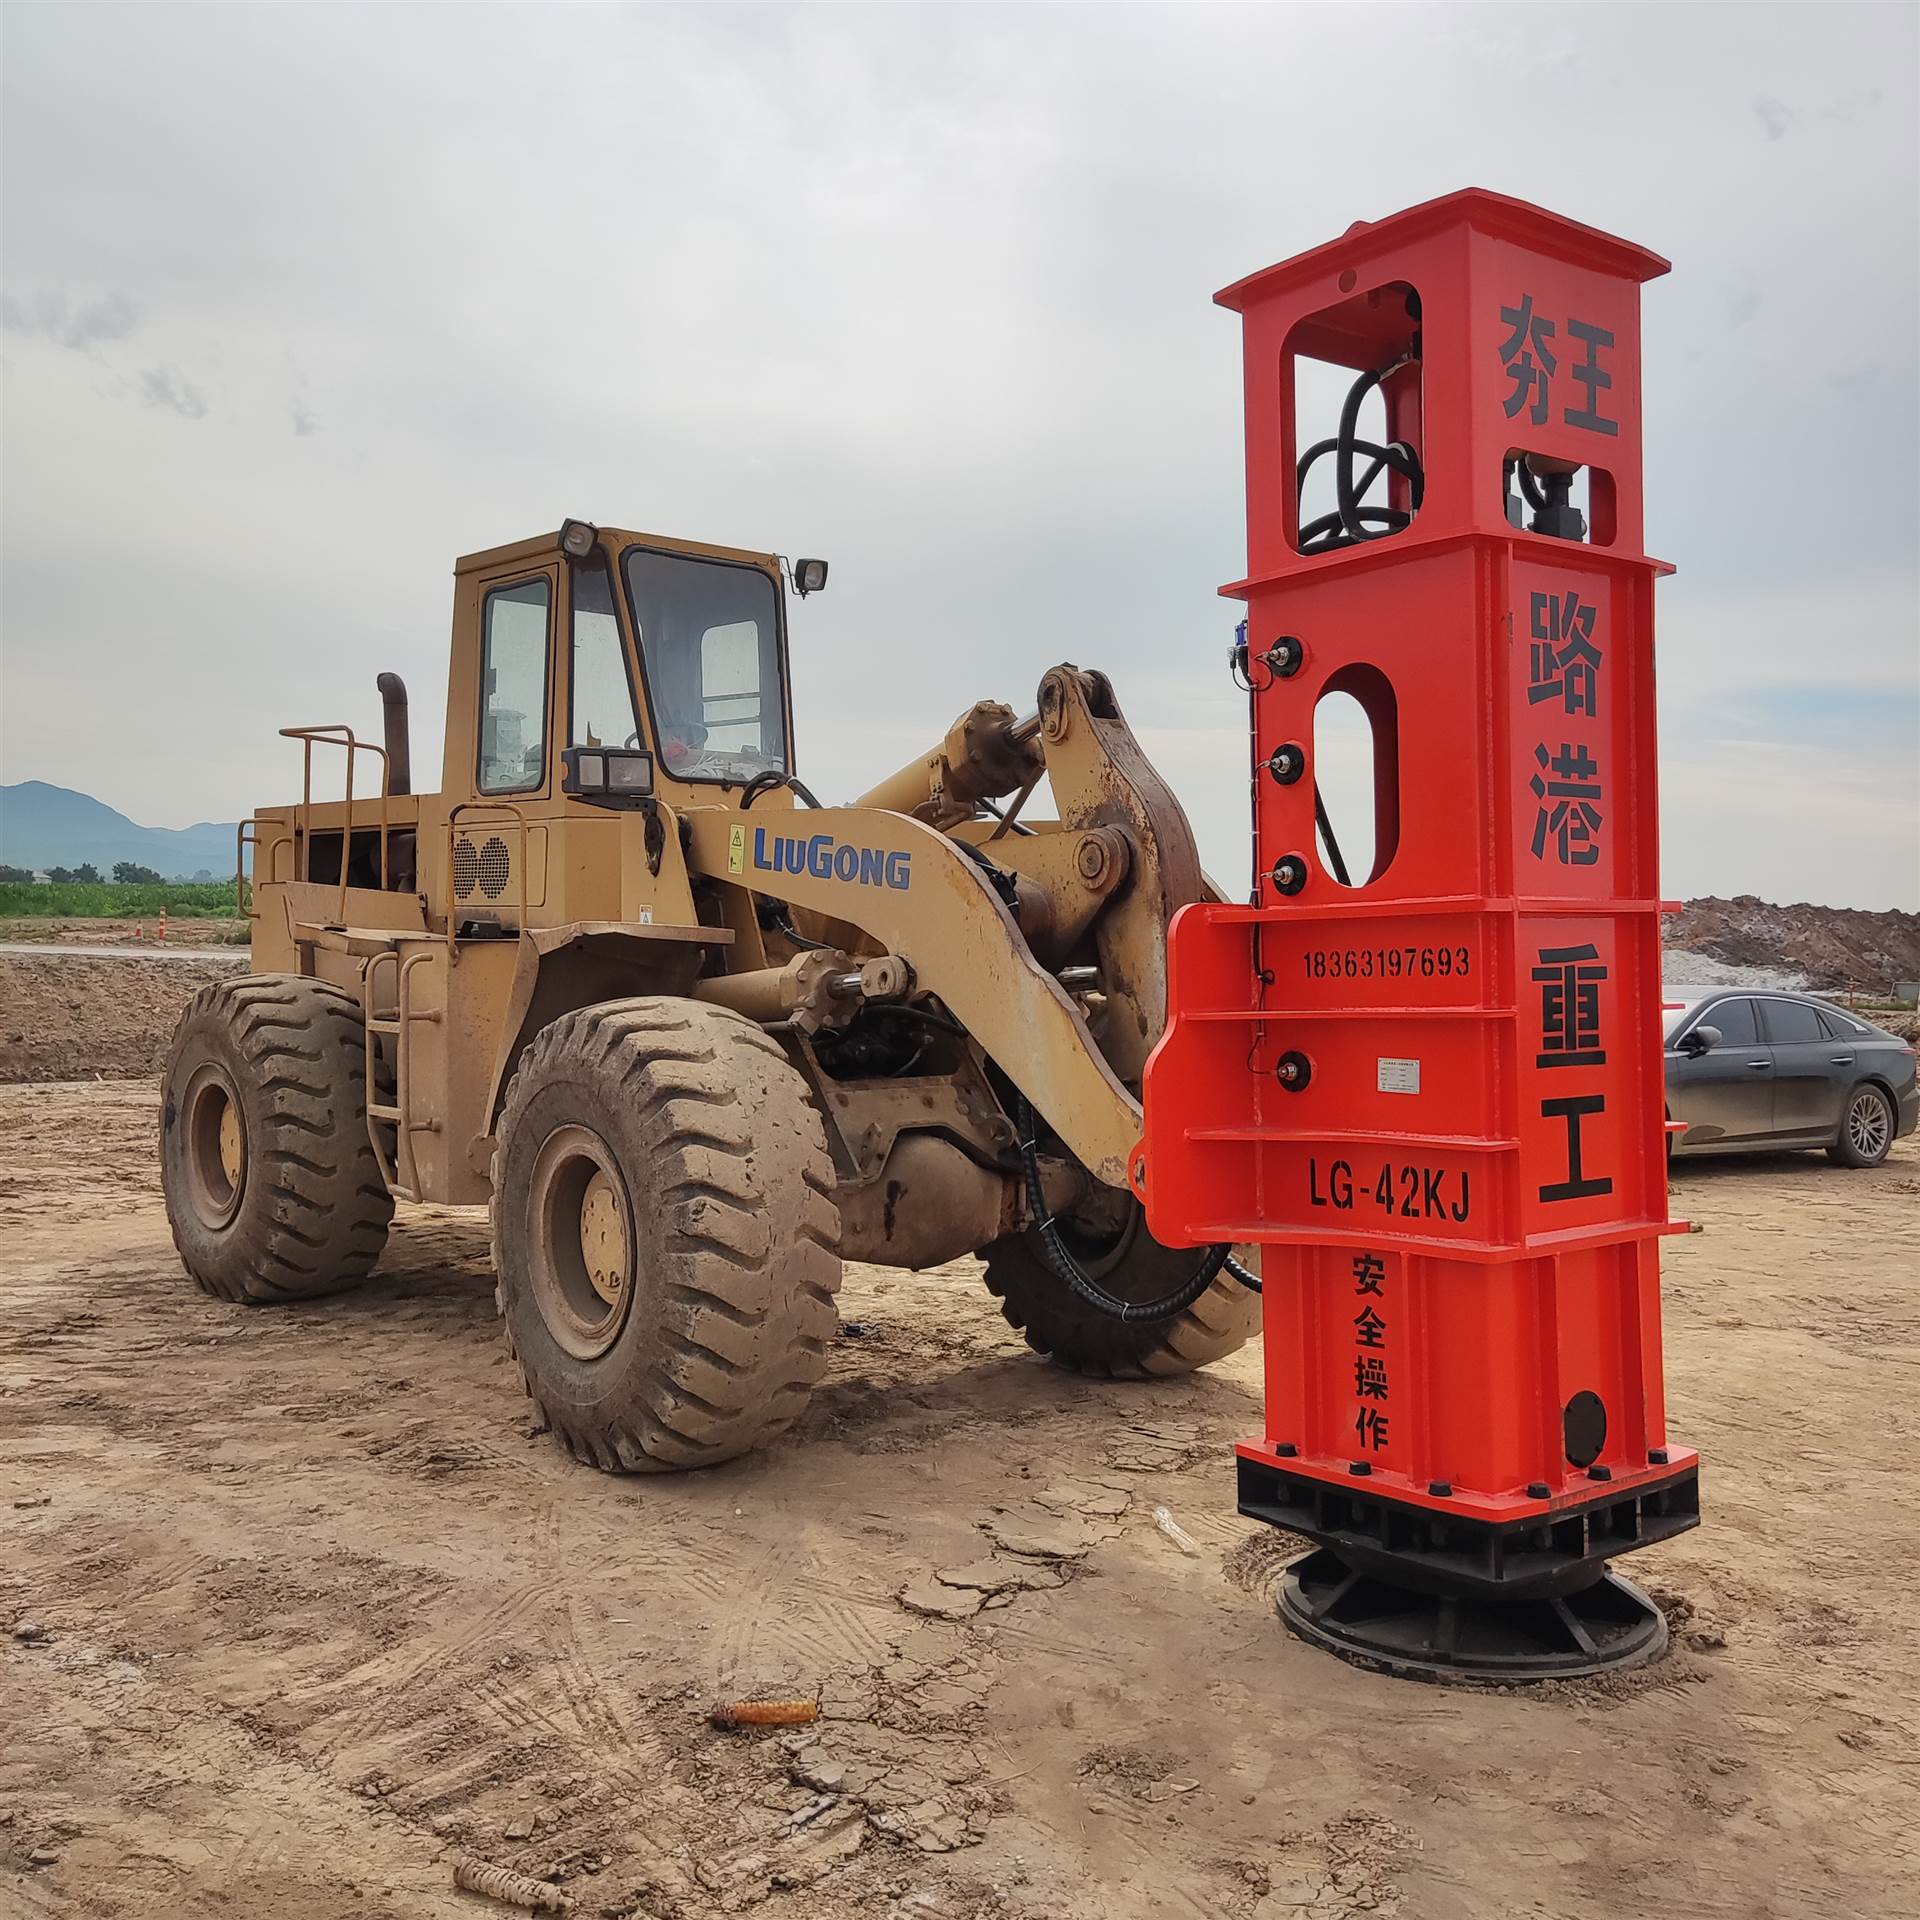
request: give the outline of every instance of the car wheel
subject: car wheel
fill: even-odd
[[[1877,1086],[1865,1085],[1856,1088],[1848,1100],[1839,1136],[1828,1151],[1835,1163],[1851,1168],[1868,1168],[1885,1161],[1893,1140],[1895,1117],[1891,1101]]]

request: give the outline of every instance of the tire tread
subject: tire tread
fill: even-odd
[[[520,1249],[508,1244],[498,1192],[493,1212],[496,1301],[516,1363],[545,1424],[577,1457],[607,1471],[659,1471],[715,1464],[764,1444],[791,1426],[823,1372],[837,1322],[838,1220],[824,1129],[802,1079],[778,1044],[753,1023],[719,1006],[662,997],[607,1003],[563,1015],[534,1037],[509,1085],[498,1131],[503,1159],[529,1124],[528,1109],[542,1089],[579,1078],[612,1087],[653,1149],[648,1167],[627,1171],[648,1181],[651,1210],[634,1191],[635,1220],[650,1210],[657,1243],[646,1251],[660,1265],[657,1289],[637,1289],[633,1313],[653,1299],[658,1324],[625,1333],[646,1340],[645,1362],[631,1373],[629,1389],[597,1400],[590,1413],[562,1404],[515,1333],[515,1311],[535,1311]]]
[[[163,1076],[161,1140],[170,1229],[191,1278],[211,1296],[240,1304],[278,1304],[338,1292],[365,1280],[383,1251],[394,1208],[366,1130],[364,1023],[359,1001],[344,989],[304,976],[259,975],[211,984],[193,996],[177,1028]],[[203,1037],[221,1052],[244,1105],[250,1092],[266,1104],[248,1113],[248,1181],[262,1183],[258,1195],[249,1193],[227,1234],[211,1253],[184,1224],[172,1191],[173,1169],[167,1136],[186,1051]],[[334,1151],[323,1155],[311,1143],[330,1141]]]
[[[1079,1305],[1026,1234],[1010,1236],[983,1250],[984,1281],[1010,1327],[1024,1335],[1029,1348],[1063,1368],[1093,1377],[1145,1379],[1195,1371],[1238,1350],[1260,1330],[1259,1299],[1223,1270],[1209,1289],[1172,1320],[1135,1324],[1093,1319],[1093,1310]]]

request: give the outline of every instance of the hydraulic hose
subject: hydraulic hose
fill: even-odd
[[[1017,913],[1018,901],[1017,887],[1012,873],[1000,867],[979,847],[968,841],[955,839],[951,843],[957,851],[976,865],[1003,904]]]
[[[763,924],[769,926],[797,947],[808,950],[823,951],[831,950],[831,943],[816,940],[800,932],[794,924],[784,903],[766,897],[762,905]]]
[[[1338,883],[1345,887],[1352,887],[1352,881],[1316,779],[1314,790],[1315,819],[1328,859],[1329,864]]]
[[[1127,1302],[1108,1292],[1082,1267],[1065,1244],[1055,1218],[1047,1206],[1039,1166],[1036,1113],[1023,1094],[1019,1097],[1020,1149],[1030,1207],[1037,1218],[1036,1230],[1049,1267],[1078,1298],[1104,1315],[1125,1324],[1151,1324],[1177,1317],[1209,1290],[1223,1269],[1257,1294],[1262,1290],[1260,1280],[1232,1257],[1230,1244],[1222,1243],[1205,1248],[1193,1276],[1158,1301]]]
[[[1410,524],[1413,512],[1396,508],[1360,504],[1383,470],[1391,469],[1408,483],[1410,507],[1417,511],[1424,491],[1424,473],[1411,445],[1399,440],[1384,446],[1358,437],[1358,414],[1367,394],[1407,363],[1404,358],[1388,366],[1363,372],[1352,384],[1342,405],[1337,436],[1314,443],[1296,464],[1296,491],[1303,494],[1309,471],[1327,453],[1335,454],[1336,510],[1301,526],[1297,544],[1302,553],[1330,552],[1400,531]],[[1357,480],[1354,472],[1356,456],[1365,457],[1371,463]]]
[[[1005,810],[990,798],[982,798],[978,804],[989,814],[1011,830],[1014,834],[1031,837],[1034,833],[1034,829],[1023,822],[1016,819],[1010,821]]]
[[[770,769],[757,774],[747,783],[742,795],[741,810],[748,810],[762,794],[783,787],[793,792],[809,808],[818,809],[821,804],[809,788],[796,776]]]

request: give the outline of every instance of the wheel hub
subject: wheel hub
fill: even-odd
[[[238,1111],[231,1101],[226,1101],[221,1111],[218,1134],[218,1151],[222,1171],[229,1185],[236,1188],[240,1185],[244,1169],[244,1140]]]
[[[623,1208],[613,1183],[604,1171],[596,1171],[588,1184],[581,1208],[580,1233],[581,1250],[587,1277],[596,1294],[610,1306],[618,1303],[626,1287],[629,1253]]]
[[[226,1229],[237,1213],[247,1176],[247,1142],[245,1122],[235,1089],[223,1071],[209,1062],[198,1069],[190,1079],[181,1101],[185,1134],[186,1199],[203,1226],[214,1231]]]
[[[1876,1096],[1864,1094],[1856,1097],[1850,1110],[1848,1123],[1851,1142],[1856,1151],[1865,1156],[1874,1156],[1883,1149],[1887,1125],[1884,1106]]]
[[[626,1323],[632,1305],[635,1251],[631,1205],[613,1153],[597,1132],[578,1124],[558,1128],[542,1143],[531,1174],[531,1218],[534,1231],[530,1267],[533,1294],[548,1332],[564,1351],[579,1361],[598,1359],[614,1346]]]

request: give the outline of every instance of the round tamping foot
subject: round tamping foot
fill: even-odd
[[[1277,1604],[1282,1621],[1298,1637],[1350,1661],[1403,1677],[1506,1684],[1586,1676],[1644,1665],[1664,1653],[1669,1638],[1665,1617],[1641,1589],[1602,1566],[1593,1582],[1566,1594],[1517,1600],[1415,1591],[1355,1570],[1330,1549],[1322,1548],[1286,1568]]]

